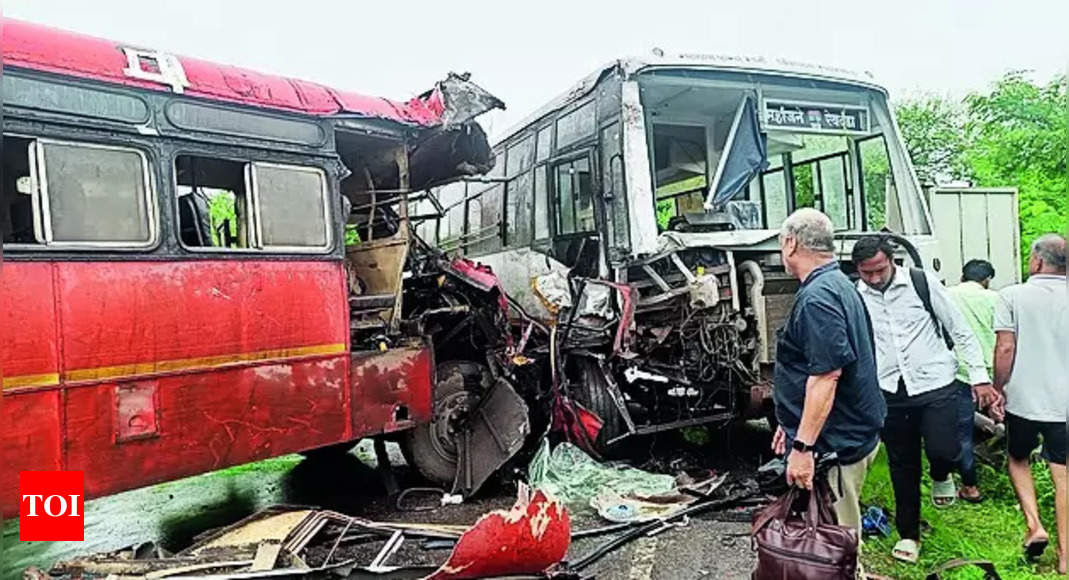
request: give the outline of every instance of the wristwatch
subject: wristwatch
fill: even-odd
[[[799,452],[804,453],[812,452],[814,448],[814,445],[809,445],[795,438],[792,443],[792,449]]]

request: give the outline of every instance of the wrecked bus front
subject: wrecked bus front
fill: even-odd
[[[783,273],[776,239],[781,222],[797,207],[816,207],[830,216],[841,239],[840,256],[845,259],[857,234],[889,227],[919,249],[925,266],[932,266],[935,246],[928,213],[884,91],[865,74],[783,60],[693,55],[617,61],[595,72],[526,119],[495,146],[496,165],[486,178],[436,190],[441,219],[420,223],[417,234],[444,249],[488,265],[523,311],[558,329],[552,346],[560,349],[550,377],[560,370],[561,397],[579,402],[575,416],[599,448],[635,435],[728,420],[769,410],[769,367],[774,355],[774,333],[789,310],[798,284]]]

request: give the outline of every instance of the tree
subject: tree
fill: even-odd
[[[964,115],[960,106],[946,99],[930,95],[923,98],[901,102],[895,107],[904,142],[914,164],[917,175],[922,185],[944,182],[961,177],[964,172],[963,155],[967,147]]]
[[[1065,77],[1058,77],[1044,85],[1034,83],[1021,72],[1011,72],[999,80],[989,92],[969,95],[965,101],[968,117],[966,128],[970,145],[964,155],[965,164],[973,181],[979,186],[1016,186],[1019,190],[1019,213],[1021,229],[1022,259],[1026,261],[1030,244],[1037,236],[1050,232],[1065,232],[1069,217],[1069,119]]]
[[[922,183],[932,183],[951,178],[965,178],[980,186],[996,187],[1015,186],[1019,191],[1019,214],[1021,231],[1022,259],[1026,261],[1030,242],[1043,233],[1065,231],[1069,218],[1069,120],[1065,77],[1058,77],[1045,84],[1036,84],[1022,71],[1008,73],[987,91],[974,92],[966,97],[961,105],[936,96],[900,103],[896,110],[905,143]]]

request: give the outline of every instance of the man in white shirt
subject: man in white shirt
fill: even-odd
[[[952,347],[956,344],[967,366],[969,378],[982,409],[997,401],[978,341],[938,280],[923,271],[897,266],[893,261],[895,247],[886,236],[869,236],[856,241],[851,258],[861,277],[858,287],[872,319],[876,348],[878,379],[888,405],[888,412],[882,434],[887,452],[895,498],[896,526],[902,540],[894,547],[893,556],[914,563],[919,555],[921,461],[922,443],[928,457],[933,481],[932,499],[939,508],[955,501],[957,490],[950,475],[959,458],[960,446],[956,423],[959,393],[955,380],[959,364]]]
[[[1028,529],[1024,544],[1026,556],[1039,557],[1049,543],[1049,537],[1040,520],[1029,457],[1042,439],[1042,455],[1048,464],[1055,487],[1055,501],[1059,546],[1059,574],[1066,574],[1069,531],[1069,492],[1066,465],[1067,445],[1066,424],[1069,401],[1069,359],[1065,352],[1069,339],[1069,290],[1066,285],[1066,239],[1056,234],[1048,234],[1037,239],[1032,245],[1027,282],[1000,290],[994,321],[996,340],[994,362],[995,388],[1005,395],[1004,409],[1010,473]]]

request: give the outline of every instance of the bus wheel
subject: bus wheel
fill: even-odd
[[[573,362],[576,370],[575,379],[571,384],[572,393],[576,401],[589,411],[597,415],[602,420],[602,427],[594,443],[595,450],[602,455],[611,456],[608,441],[624,433],[625,429],[623,419],[618,408],[609,393],[609,385],[598,363],[592,359],[580,357],[574,357]]]
[[[459,429],[466,415],[491,386],[492,378],[488,368],[484,365],[468,361],[453,360],[443,362],[436,367],[437,382],[435,386],[433,417],[430,423],[418,425],[408,432],[404,445],[406,460],[428,480],[441,485],[452,484],[457,473]]]

